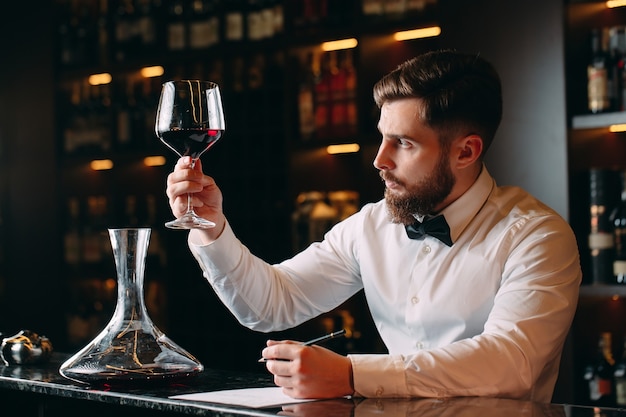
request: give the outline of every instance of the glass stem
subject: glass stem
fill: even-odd
[[[191,214],[194,213],[192,202],[192,195],[193,194],[189,193],[187,195],[187,214]],[[196,160],[195,158],[191,158],[190,168],[193,170],[195,166]]]

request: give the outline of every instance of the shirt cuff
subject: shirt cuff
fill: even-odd
[[[348,356],[352,363],[353,380],[355,395],[368,398],[397,397],[408,397],[409,395],[406,383],[406,379],[402,357],[398,355],[359,354]]]
[[[239,240],[237,239],[228,222],[226,222],[224,229],[218,238],[214,241],[208,244],[196,244],[188,237],[188,245],[193,255],[202,266],[207,279],[212,281],[220,278],[234,270],[239,263],[242,255],[242,246]]]

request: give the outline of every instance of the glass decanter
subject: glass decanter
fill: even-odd
[[[145,306],[143,289],[145,262],[151,229],[147,228],[128,228],[124,229],[108,229],[115,260],[117,275],[117,304],[112,318],[103,331],[86,346],[61,365],[59,372],[68,379],[92,385],[108,385],[170,380],[193,376],[203,371],[203,365],[189,353],[177,345],[158,329],[150,319]]]

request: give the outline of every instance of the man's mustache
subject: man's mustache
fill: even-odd
[[[383,171],[379,171],[379,177],[380,175],[382,182],[387,181],[394,182],[401,186],[405,186],[405,184],[400,180],[392,174]]]

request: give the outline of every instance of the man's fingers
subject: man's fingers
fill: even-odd
[[[292,341],[275,341],[267,340],[267,347],[262,351],[262,356],[268,359],[280,359],[290,361],[296,359],[299,355],[302,347],[301,343]]]

